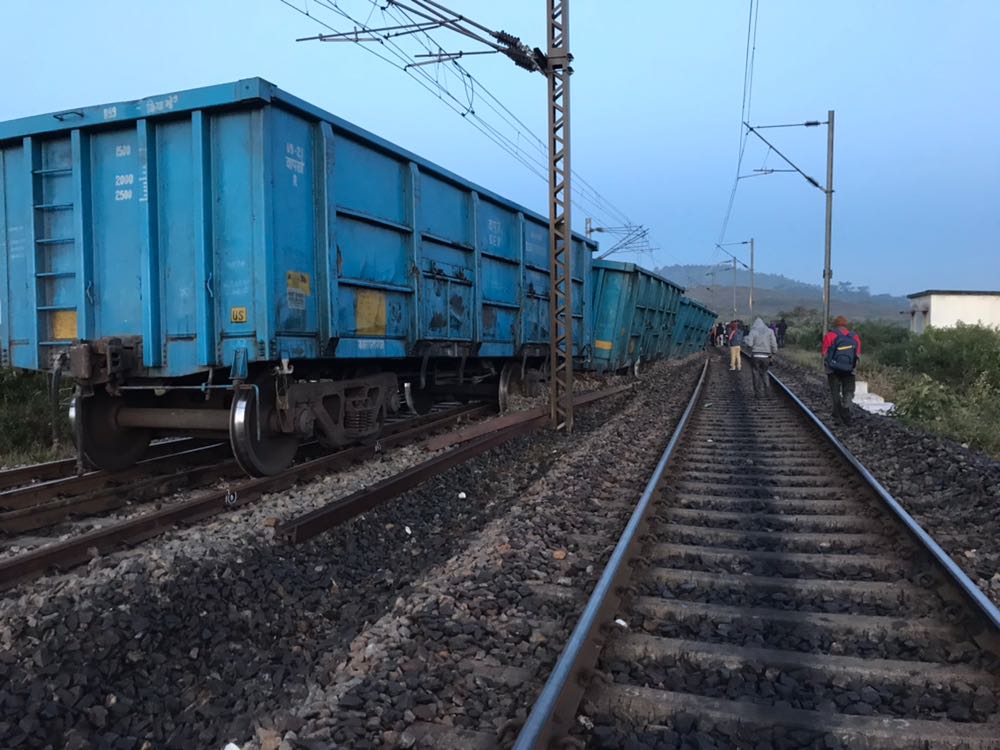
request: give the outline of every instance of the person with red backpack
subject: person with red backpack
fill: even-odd
[[[824,337],[821,350],[833,403],[833,417],[847,426],[851,421],[850,407],[853,400],[855,389],[855,378],[854,371],[861,356],[861,338],[847,327],[849,321],[843,316],[837,316],[833,321],[833,327]]]

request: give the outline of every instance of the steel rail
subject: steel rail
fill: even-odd
[[[769,373],[772,380],[860,476],[879,498],[895,519],[901,523],[910,535],[935,561],[945,572],[964,597],[986,620],[996,632],[1000,632],[1000,610],[926,531],[832,432],[820,418],[800,400],[796,394],[773,373]]]
[[[99,487],[87,492],[50,499],[31,505],[0,513],[0,533],[13,534],[28,532],[54,525],[73,516],[92,515],[117,509],[131,502],[143,502],[183,489],[220,480],[242,477],[246,474],[230,456],[213,464],[186,466],[166,473],[143,476],[131,482]]]
[[[398,445],[451,425],[465,417],[472,418],[494,412],[493,405],[471,405],[399,422],[389,428],[394,434],[383,435],[376,446],[364,445],[349,448],[293,466],[274,476],[246,480],[220,489],[205,491],[193,498],[101,529],[0,561],[0,591],[54,568],[65,570],[87,562],[98,554],[105,554],[165,532],[182,523],[194,522],[252,502],[265,494],[289,488],[297,483],[371,457],[379,449]]]
[[[481,423],[453,432],[432,438],[424,443],[424,448],[429,451],[445,448],[474,439],[482,435],[502,429],[509,426],[519,424],[532,415],[549,414],[549,406],[544,406],[529,410],[507,414],[485,423]],[[578,394],[574,399],[574,406],[579,407],[624,391],[631,389],[633,384],[629,384]]]
[[[302,543],[388,501],[459,464],[518,437],[529,433],[546,424],[550,418],[548,406],[503,416],[486,424],[476,425],[432,440],[437,447],[457,443],[462,444],[384,480],[287,521],[277,528],[276,534],[284,537],[291,543]],[[574,406],[579,407],[628,390],[631,384],[577,395],[573,399]],[[489,430],[485,435],[479,434],[491,427],[491,422],[498,422],[501,428]]]
[[[72,516],[96,514],[116,509],[130,502],[143,501],[196,485],[210,483],[215,480],[243,477],[245,472],[232,457],[228,444],[215,442],[208,445],[173,453],[154,459],[148,459],[138,466],[119,472],[100,471],[27,486],[0,493],[0,534],[18,534],[51,526]],[[442,414],[440,410],[418,418],[398,419],[385,425],[384,434],[390,435],[399,430],[398,424],[412,426]],[[299,448],[300,462],[330,454],[317,442],[307,442]],[[216,463],[205,463],[214,458]]]
[[[111,485],[140,480],[154,474],[164,474],[180,467],[208,462],[217,461],[231,451],[226,443],[215,441],[207,445],[192,447],[154,457],[148,457],[131,467],[115,472],[101,470],[61,477],[42,482],[26,485],[0,492],[0,511],[13,511],[37,506],[59,497],[67,498],[80,496],[105,489]]]
[[[599,654],[604,637],[601,631],[609,625],[631,572],[630,562],[634,556],[646,525],[648,514],[663,478],[702,392],[709,363],[707,359],[687,405],[623,532],[568,641],[531,711],[514,745],[514,750],[546,748],[554,733],[566,734],[575,723],[575,714]]]
[[[75,457],[18,467],[0,472],[0,491],[25,485],[29,485],[36,481],[43,481],[76,476],[77,461]],[[194,438],[176,438],[151,444],[145,457],[146,459],[159,457],[167,454],[174,450],[187,450],[195,446],[198,440]],[[100,469],[86,474],[103,473]]]
[[[429,459],[398,474],[283,523],[276,530],[276,535],[286,537],[291,544],[304,542],[359,515],[363,514],[417,486],[427,480],[492,448],[535,430],[549,421],[547,413],[524,422],[505,428]]]

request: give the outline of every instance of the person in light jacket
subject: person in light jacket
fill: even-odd
[[[750,350],[752,366],[752,373],[755,401],[759,401],[763,397],[767,396],[769,392],[768,371],[772,355],[778,352],[777,341],[774,332],[758,317],[754,322],[749,333],[744,339],[743,344]]]
[[[742,368],[741,347],[744,337],[741,325],[739,321],[734,321],[730,324],[727,336],[727,342],[730,349],[730,371],[740,371]]]

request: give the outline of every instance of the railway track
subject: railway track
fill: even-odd
[[[223,483],[223,486],[198,492],[190,499],[169,504],[162,508],[59,541],[0,561],[0,591],[9,588],[24,580],[52,569],[65,570],[85,562],[97,554],[104,554],[160,534],[180,524],[195,522],[253,501],[267,493],[287,488],[298,482],[369,459],[381,449],[403,444],[451,427],[459,421],[489,415],[496,408],[490,405],[474,404],[439,409],[423,416],[400,420],[386,426],[378,445],[359,445],[303,461],[274,476],[262,478],[246,478],[231,457],[219,463],[193,470],[184,470],[133,484],[131,489],[145,495],[158,490],[163,494],[194,483],[224,479],[237,472],[242,479]],[[122,497],[129,496],[129,485],[125,483],[106,490],[107,503],[125,504]],[[49,512],[49,503],[35,509],[44,515]],[[93,503],[99,501],[103,495],[88,495]]]
[[[9,535],[44,529],[67,519],[113,510],[129,503],[158,497],[176,490],[221,478],[239,476],[242,472],[233,460],[226,460],[231,454],[228,444],[217,442],[193,444],[189,441],[174,441],[178,443],[174,450],[144,460],[126,470],[115,472],[100,470],[63,476],[0,491],[0,533]]]
[[[196,483],[214,481],[217,487],[196,493],[191,499],[170,503],[164,507],[84,533],[0,561],[0,591],[52,569],[65,570],[81,564],[99,554],[105,554],[162,533],[180,524],[195,522],[254,501],[264,495],[368,459],[387,449],[452,429],[458,422],[494,414],[495,405],[474,404],[461,406],[443,406],[426,415],[388,423],[376,444],[355,446],[309,459],[308,449],[304,460],[273,476],[235,480],[218,487],[218,480],[236,472],[242,475],[232,458],[206,466],[185,469],[131,483],[122,481],[100,491],[25,508],[25,516],[33,511],[45,517],[56,509],[64,518],[68,508],[104,510],[121,505],[138,495],[153,496]],[[404,472],[298,518],[288,520],[277,530],[279,536],[298,543],[372,508],[456,464],[543,425],[549,420],[547,407],[508,415],[439,436],[429,447],[457,446]],[[632,387],[625,385],[577,395],[573,401],[578,407],[610,396]]]
[[[772,381],[773,394],[755,410],[747,373],[729,373],[716,363],[707,370],[514,747],[539,749],[571,734],[591,747],[853,747],[1000,748],[1000,613],[949,558],[780,381]]]
[[[0,491],[7,491],[44,482],[66,479],[77,475],[77,462],[75,458],[66,458],[0,471]],[[156,458],[170,453],[183,451],[203,445],[205,441],[200,441],[189,438],[180,438],[160,441],[150,445],[147,454],[147,458]],[[92,471],[87,474],[105,473]]]
[[[0,491],[0,535],[12,536],[51,528],[71,519],[79,519],[118,509],[129,504],[151,501],[177,491],[196,488],[222,480],[237,480],[245,478],[245,473],[235,460],[228,442],[180,439],[151,445],[151,456],[128,469],[115,472],[93,470],[77,475],[75,460],[71,459],[24,467],[0,475],[0,488],[7,480],[8,488]],[[456,404],[440,404],[426,417],[401,416],[390,419],[386,426],[386,435],[391,435],[456,410]],[[300,447],[296,461],[301,464],[330,452],[313,441]]]

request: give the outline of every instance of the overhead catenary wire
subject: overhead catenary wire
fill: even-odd
[[[401,53],[394,43],[378,39],[382,47],[361,46],[369,53],[409,75],[420,85],[458,114],[467,119],[480,131],[538,177],[547,179],[545,172],[524,157],[519,149],[513,148],[503,135],[487,124],[467,117],[470,107],[461,101],[448,90],[440,85],[421,68],[407,70],[406,65],[410,60]],[[334,33],[341,33],[338,29],[305,9],[299,7],[290,0],[278,0],[288,6]],[[334,5],[330,5],[322,0],[313,0],[314,3],[336,12],[360,26],[359,22]],[[379,49],[385,49],[387,54],[380,53]]]
[[[750,112],[752,105],[753,71],[755,59],[757,26],[759,0],[750,0],[749,7],[746,40],[745,63],[743,79],[743,92],[741,101],[740,130],[740,137],[737,163],[733,181],[717,241],[721,244],[725,238],[731,217],[740,180],[740,176],[747,143],[749,135],[743,126],[744,122],[750,118]],[[715,256],[715,247],[711,254]]]
[[[436,70],[444,69],[445,73],[458,78],[467,90],[474,91],[479,90],[486,97],[481,99],[517,136],[516,142],[504,135],[473,111],[468,115],[481,120],[481,124],[490,129],[499,137],[507,139],[509,149],[519,150],[522,138],[538,152],[530,159],[541,169],[547,169],[548,161],[547,147],[537,135],[483,84],[464,68],[456,63],[451,66],[439,66]],[[626,214],[604,197],[586,180],[574,171],[575,188],[573,204],[603,224],[611,224],[616,221],[642,229],[641,225],[634,225]],[[419,24],[410,14],[410,10],[423,19],[432,19],[429,15],[414,10],[398,0],[388,0],[384,6],[380,6],[384,17],[398,24],[404,20]],[[615,244],[612,252],[649,252],[648,231],[635,234]],[[426,41],[421,43],[428,55],[442,56],[441,48],[425,29],[421,28],[414,36],[419,42],[421,35]],[[428,0],[410,0],[425,5],[438,5]],[[439,14],[435,17],[444,18],[444,14]]]
[[[752,133],[763,142],[777,155],[790,166],[792,170],[798,173],[812,185],[823,192],[827,190],[814,178],[808,175],[803,171],[779,150],[759,133],[756,128],[744,122],[744,126],[748,133]],[[780,170],[770,170],[774,172]]]
[[[547,160],[547,148],[541,138],[500,100],[480,81],[461,65],[456,65],[459,75],[473,82],[486,97],[486,104],[533,147],[538,153],[540,159]],[[575,193],[580,195],[597,210],[593,212],[599,217],[605,210],[620,223],[631,223],[627,215],[611,203],[574,169],[572,173],[574,179]],[[407,6],[395,0],[382,6],[383,12],[397,20],[401,20],[393,11],[398,10],[401,15],[412,23],[416,23],[407,11]],[[422,46],[432,55],[432,47],[438,44],[425,30],[422,35],[427,40]]]
[[[547,150],[542,140],[485,86],[454,59],[435,67],[435,75],[428,74],[423,65],[397,43],[395,36],[376,34],[378,46],[362,45],[371,53],[407,74],[540,179],[547,180]],[[372,35],[375,30],[369,24],[375,9],[381,10],[384,19],[402,27],[406,21],[416,24],[445,19],[445,14],[432,15],[394,0],[380,4],[375,0],[369,0],[373,6],[366,21],[356,18],[335,0],[313,0],[313,9],[319,8],[338,15],[353,25],[356,32]],[[631,223],[627,215],[613,204],[575,171],[575,186],[573,202],[578,208],[606,224]],[[301,7],[290,0],[280,1],[319,24],[334,36],[350,38],[307,7]],[[410,34],[428,54],[443,53],[442,48],[429,33],[425,25]],[[493,122],[475,109],[476,100],[489,110],[499,124]],[[451,91],[447,82],[457,80],[462,87],[464,100]],[[470,21],[457,14],[442,27],[457,29],[453,20]],[[465,34],[483,42],[478,34]],[[445,80],[439,78],[442,69]]]

